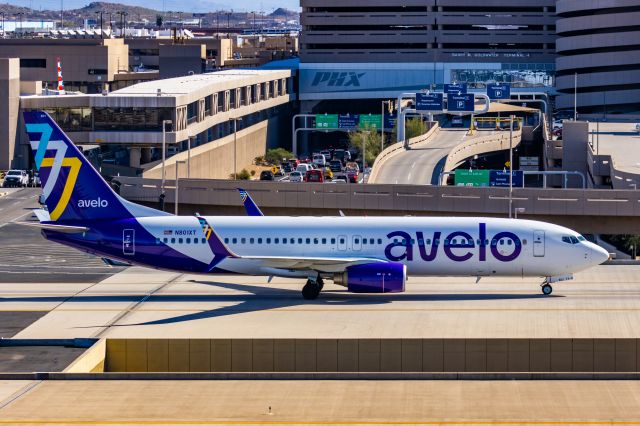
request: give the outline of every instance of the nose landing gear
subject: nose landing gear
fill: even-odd
[[[552,293],[553,289],[551,285],[545,281],[541,286],[542,293],[546,296],[550,295]]]

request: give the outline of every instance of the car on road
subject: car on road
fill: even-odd
[[[303,173],[299,171],[292,171],[289,176],[289,181],[292,182],[302,182],[304,177]]]
[[[352,172],[357,174],[360,172],[360,168],[357,162],[348,162],[345,167],[345,170],[348,172]]]
[[[9,170],[5,176],[3,182],[2,186],[6,188],[9,187],[24,187],[28,186],[29,182],[29,176],[26,170]]]
[[[333,155],[333,159],[334,159],[341,161],[343,165],[351,160],[351,155],[349,151],[342,149],[338,149],[334,151]]]
[[[273,181],[274,179],[274,173],[270,170],[263,170],[260,175],[260,180],[263,181]]]
[[[321,154],[325,156],[327,162],[329,162],[332,158],[332,150],[326,149],[328,150],[321,150],[320,153]]]
[[[347,175],[345,174],[338,174],[334,177],[333,181],[339,181],[343,183],[349,183],[349,179]]]
[[[329,166],[332,172],[338,172],[342,171],[342,162],[339,160],[332,160],[329,164]]]
[[[303,174],[312,169],[312,165],[306,163],[302,163],[297,166],[296,171],[302,172]]]
[[[325,181],[333,179],[333,174],[332,170],[328,167],[326,167],[323,169],[324,177]]]
[[[358,173],[357,173],[353,171],[347,171],[346,174],[348,178],[348,182],[351,183],[358,183]]]
[[[40,176],[38,171],[36,171],[31,174],[30,175],[30,185],[33,187],[37,187],[41,186],[41,181]]]
[[[315,154],[313,157],[313,164],[318,167],[325,167],[327,162],[327,161],[326,157],[322,154]]]
[[[323,183],[324,181],[324,175],[322,171],[317,169],[313,169],[306,172],[304,176],[304,182]]]
[[[294,168],[291,162],[287,161],[286,161],[281,164],[281,166],[282,170],[286,173],[289,173],[293,171],[294,169]]]

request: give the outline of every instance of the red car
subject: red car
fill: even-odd
[[[313,169],[306,172],[304,179],[305,182],[322,183],[324,182],[324,176],[322,171],[317,169]]]
[[[350,183],[358,183],[358,173],[357,173],[353,171],[347,171],[346,174]]]

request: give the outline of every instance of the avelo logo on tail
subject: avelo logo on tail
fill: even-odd
[[[104,208],[108,207],[109,204],[107,200],[101,199],[99,196],[98,199],[84,199],[78,200],[78,204],[77,202],[78,207],[83,208]]]

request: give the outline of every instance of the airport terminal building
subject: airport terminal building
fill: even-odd
[[[509,82],[517,91],[550,92],[554,85],[556,50],[556,8],[554,0],[488,0],[481,2],[470,0],[379,0],[365,4],[355,0],[302,0],[302,22],[300,78],[300,100],[309,101],[348,99],[372,99],[391,98],[402,92],[409,92],[455,82],[466,82],[471,90],[483,91],[487,82]]]

